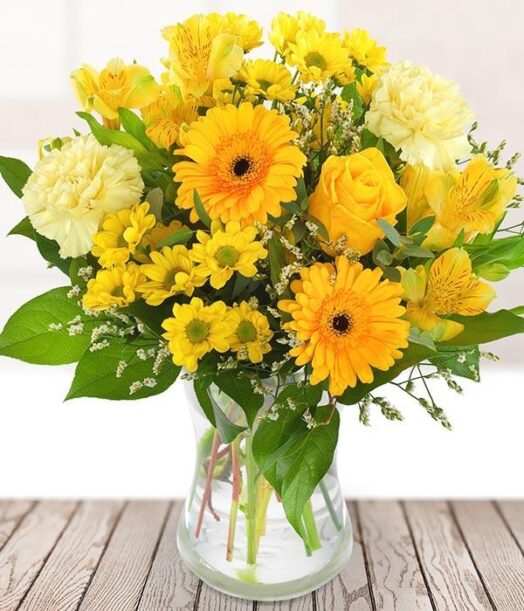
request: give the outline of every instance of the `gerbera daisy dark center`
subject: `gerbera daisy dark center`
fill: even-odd
[[[353,326],[353,319],[349,313],[344,312],[335,315],[331,318],[330,323],[333,330],[336,334],[341,335],[345,335],[350,332]]]
[[[233,163],[233,171],[234,175],[240,178],[247,174],[251,168],[252,163],[250,158],[246,157],[240,157],[235,159]]]

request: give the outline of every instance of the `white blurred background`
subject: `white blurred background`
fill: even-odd
[[[69,73],[84,61],[100,68],[113,56],[146,64],[157,76],[161,70],[159,59],[167,52],[159,30],[196,12],[232,10],[247,13],[266,25],[277,11],[309,10],[326,19],[331,29],[363,27],[389,49],[390,60],[408,59],[428,66],[435,72],[460,81],[464,95],[476,112],[482,137],[494,144],[507,137],[510,151],[524,150],[524,72],[522,67],[524,3],[519,0],[412,0],[336,1],[288,0],[284,2],[195,1],[184,3],[165,0],[44,0],[20,0],[0,3],[0,153],[34,163],[38,139],[71,133],[72,126],[83,127],[73,113],[78,109],[69,85]],[[192,429],[181,382],[165,394],[142,402],[108,402],[85,399],[62,403],[75,367],[37,367],[2,358],[0,367],[0,496],[133,496],[184,496],[191,481],[193,464]],[[339,448],[339,468],[345,494],[353,497],[524,496],[523,459],[524,404],[522,389],[524,340],[513,337],[488,348],[503,357],[499,364],[484,363],[482,385],[465,384],[465,395],[460,398],[444,389],[438,394],[455,428],[451,433],[440,428],[419,407],[394,396],[407,421],[393,424],[374,413],[370,429],[359,425],[355,408],[344,409]],[[17,307],[35,295],[65,282],[59,271],[46,269],[31,242],[17,236],[0,240],[0,327]],[[21,204],[2,183],[0,187],[0,235],[4,235],[23,215]],[[523,303],[523,272],[496,286],[499,296],[493,307],[499,308]]]

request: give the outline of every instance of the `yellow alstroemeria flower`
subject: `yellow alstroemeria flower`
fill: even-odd
[[[243,58],[243,50],[239,43],[239,37],[224,31],[225,27],[223,19],[219,14],[195,15],[183,22],[176,25],[167,27],[163,31],[164,38],[169,42],[168,77],[169,83],[179,86],[185,99],[190,97],[198,101],[206,101],[204,96],[211,96],[213,82],[218,79],[227,79],[231,77],[240,69]]]
[[[436,221],[422,245],[435,251],[450,247],[463,229],[465,241],[468,242],[478,234],[483,234],[492,232],[516,193],[517,178],[506,168],[497,169],[482,155],[477,155],[468,164],[464,171],[434,172],[428,176],[425,188],[425,194],[432,214],[436,214]]]
[[[233,328],[233,332],[229,339],[231,350],[237,354],[238,360],[248,360],[253,363],[260,363],[263,359],[263,355],[271,351],[270,341],[273,335],[269,325],[268,319],[261,313],[251,308],[247,302],[244,301],[229,310],[228,317],[232,324]]]
[[[458,335],[463,329],[463,324],[441,317],[453,314],[472,316],[483,313],[495,296],[495,291],[491,286],[479,280],[473,275],[471,262],[467,252],[459,248],[452,248],[444,253],[431,263],[429,270],[423,266],[419,266],[415,269],[400,269],[402,286],[404,290],[404,298],[407,302],[407,317],[412,324],[422,330],[428,332],[434,341],[446,341]]]
[[[197,231],[197,238],[199,243],[195,243],[189,255],[194,262],[198,263],[198,271],[203,275],[210,278],[210,285],[216,289],[222,288],[236,271],[246,277],[253,277],[257,272],[256,261],[266,258],[268,253],[261,243],[256,241],[257,231],[252,225],[242,229],[239,222],[231,221],[226,224],[224,228],[219,222],[213,222],[211,235],[201,230]]]
[[[145,202],[130,208],[121,210],[115,213],[109,213],[103,218],[101,230],[93,236],[93,246],[91,251],[93,256],[97,257],[101,266],[106,268],[124,265],[128,260],[130,256],[135,254],[139,245],[147,232],[154,227],[156,220],[155,216],[149,213],[149,203]]]
[[[94,278],[88,281],[87,290],[83,298],[83,305],[90,310],[99,311],[107,309],[115,306],[120,308],[126,306],[135,301],[137,297],[137,288],[143,280],[143,276],[140,272],[139,266],[134,263],[130,263],[123,266],[117,266],[110,269],[105,269],[99,270]]]
[[[173,356],[173,360],[176,365],[185,367],[190,372],[196,371],[199,359],[212,350],[220,352],[225,352],[230,348],[228,339],[231,335],[233,326],[227,315],[227,307],[223,301],[218,301],[207,307],[200,298],[192,298],[190,304],[174,304],[173,309],[174,318],[165,319],[161,326],[167,331],[162,336],[168,340],[170,350]]]
[[[94,110],[102,116],[105,125],[111,128],[118,129],[119,123],[118,108],[139,109],[151,103],[158,96],[158,86],[148,69],[135,63],[127,65],[119,58],[112,58],[101,72],[86,64],[72,73],[71,77],[73,87],[84,109],[89,112]]]

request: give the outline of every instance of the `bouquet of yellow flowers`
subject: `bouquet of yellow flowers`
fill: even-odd
[[[485,312],[496,295],[491,284],[524,265],[523,225],[503,222],[509,208],[518,207],[517,178],[512,171],[517,155],[503,163],[503,145],[493,150],[475,141],[473,114],[454,83],[408,62],[389,65],[385,50],[364,31],[329,32],[322,20],[302,12],[294,16],[282,13],[273,20],[269,33],[273,59],[250,59],[250,51],[262,44],[262,27],[242,14],[196,15],[163,31],[169,50],[159,82],[144,66],[114,58],[100,71],[86,64],[70,75],[89,133],[50,138],[40,143],[40,159],[33,170],[17,159],[0,157],[0,171],[27,214],[11,232],[32,239],[45,260],[65,273],[65,284],[29,301],[10,318],[0,336],[0,354],[39,364],[79,363],[67,398],[141,399],[166,391],[182,372],[196,410],[198,445],[195,481],[179,531],[179,547],[194,572],[223,590],[254,598],[280,598],[304,591],[333,576],[349,557],[350,527],[333,466],[341,405],[355,406],[364,424],[372,404],[387,418],[400,421],[403,415],[375,390],[391,382],[447,428],[450,424],[428,388],[436,376],[458,389],[454,376],[479,380],[480,344],[524,331],[522,308]],[[295,562],[299,550],[307,552],[302,563]]]

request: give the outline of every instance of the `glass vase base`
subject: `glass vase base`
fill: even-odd
[[[182,558],[188,568],[199,578],[208,585],[221,592],[234,597],[256,601],[275,601],[292,599],[312,592],[335,578],[347,564],[351,556],[353,544],[353,534],[351,522],[348,515],[343,528],[337,535],[335,544],[329,551],[329,556],[315,552],[305,562],[312,568],[309,573],[296,578],[267,582],[258,579],[258,565],[246,565],[236,570],[238,577],[221,571],[205,560],[198,552],[193,538],[188,531],[183,517],[179,520],[177,532],[177,545]],[[304,560],[297,555],[295,565],[304,565]],[[225,554],[225,546],[218,546],[216,551]],[[291,576],[287,571],[283,571],[283,575]]]

